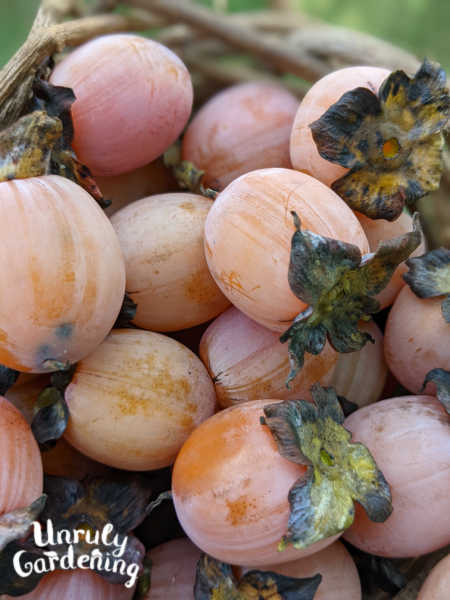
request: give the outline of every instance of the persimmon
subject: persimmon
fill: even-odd
[[[107,476],[110,469],[106,466],[89,458],[72,447],[64,438],[60,438],[56,443],[54,447],[43,452],[42,457],[43,469],[45,474],[60,477],[65,477],[71,479],[81,480],[88,476]]]
[[[405,210],[394,222],[390,222],[383,219],[371,219],[359,213],[355,213],[368,239],[371,251],[375,252],[380,242],[384,240],[388,240],[404,234],[412,229],[412,218]],[[405,282],[402,276],[407,270],[405,263],[401,263],[394,272],[390,281],[383,291],[375,297],[380,302],[380,309],[386,308],[392,304]],[[410,256],[417,256],[422,255],[426,249],[425,241],[423,239],[420,245]]]
[[[37,444],[29,426],[22,414],[5,398],[0,395],[0,514],[7,513],[19,508],[26,508],[41,495],[43,488],[43,473],[41,455]]]
[[[448,555],[438,562],[429,574],[420,590],[417,600],[447,600],[450,588],[450,555]]]
[[[156,331],[175,331],[195,326],[209,320],[225,310],[229,303],[217,286],[208,269],[203,250],[204,224],[212,204],[211,200],[195,194],[185,193],[175,193],[150,196],[134,202],[113,215],[111,221],[121,244],[126,266],[126,291],[138,307],[133,322],[141,328]]]
[[[376,67],[356,66],[337,70],[326,75],[316,82],[302,99],[294,120],[290,141],[290,155],[293,168],[309,174],[327,185],[346,174],[348,169],[324,159],[320,155],[310,129],[310,124],[317,120],[333,104],[339,100],[344,93],[358,87],[366,87],[375,93],[390,72],[386,69]]]
[[[169,49],[155,41],[131,34],[112,34],[96,38],[78,47],[64,58],[53,70],[50,80],[54,85],[72,87],[76,97],[72,110],[75,135],[73,146],[79,158],[96,175],[117,175],[142,167],[157,158],[176,140],[186,124],[192,108],[193,91],[190,76],[183,62]]]
[[[450,100],[445,72],[440,66],[425,59],[415,74],[411,75],[399,70],[389,73],[382,69],[366,67],[352,67],[329,74],[314,85],[300,105],[291,136],[291,158],[294,168],[304,170],[327,184],[352,208],[374,219],[385,219],[392,221],[398,218],[405,206],[413,206],[418,199],[439,188],[443,165],[444,131],[449,118]]]
[[[73,363],[92,352],[110,331],[120,310],[125,289],[125,269],[118,239],[110,222],[90,195],[73,182],[59,176],[40,177],[0,183],[0,202],[2,209],[0,232],[2,242],[0,283],[3,290],[0,301],[0,363],[20,371],[42,372],[55,370],[55,361]]]
[[[187,538],[171,540],[154,548],[149,553],[151,564],[151,588],[144,598],[148,600],[194,600],[194,593],[193,593],[197,564],[202,552]]]
[[[260,419],[269,400],[255,400],[225,409],[211,417],[194,430],[179,452],[174,466],[172,484],[173,499],[177,515],[183,528],[193,543],[205,552],[222,561],[237,565],[260,566],[282,563],[312,554],[331,544],[337,536],[328,537],[311,545],[305,549],[297,549],[291,545],[279,552],[278,545],[287,528],[289,513],[288,492],[292,485],[306,473],[306,467],[289,461],[279,454],[276,443],[268,428],[261,425]]]
[[[71,382],[66,389],[65,396],[69,410],[69,420],[65,436],[66,440],[79,451],[97,461],[117,468],[131,470],[153,470],[172,464],[180,448],[193,429],[213,413],[216,401],[212,382],[200,359],[181,344],[161,334],[134,329],[118,329],[113,331],[97,349],[85,359],[79,362]]]
[[[198,168],[205,172],[203,180],[205,185],[218,191],[222,190],[233,180],[246,172],[268,167],[279,167],[290,168],[289,149],[289,139],[293,121],[299,102],[293,95],[281,86],[261,81],[255,81],[236,85],[219,92],[200,108],[186,130],[182,143],[182,159],[191,162]]]
[[[346,419],[344,426],[353,433],[353,439],[367,445],[391,486],[393,509],[391,516],[383,523],[373,523],[369,521],[360,506],[356,506],[355,522],[344,534],[344,538],[365,552],[388,557],[405,557],[416,556],[430,552],[444,546],[450,542],[450,518],[448,508],[448,491],[450,484],[450,437],[449,418],[443,407],[435,398],[428,396],[405,396],[381,401],[359,409]]]
[[[95,180],[103,195],[111,204],[105,209],[105,213],[110,216],[125,206],[135,201],[150,195],[159,194],[178,190],[178,187],[168,168],[166,168],[162,159],[156,159],[156,160],[142,167],[130,172],[121,175],[113,176],[96,176]]]
[[[42,391],[50,382],[50,377],[46,374],[34,376],[33,378],[26,380],[19,379],[15,385],[14,385],[6,392],[5,397],[21,412],[28,424],[31,424],[34,416],[34,409],[36,402],[38,396]]]
[[[351,243],[359,247],[363,254],[369,251],[368,241],[356,217],[341,199],[323,184],[308,175],[293,170],[274,168],[254,171],[241,176],[220,193],[212,206],[205,223],[205,252],[209,268],[220,289],[237,308],[262,325],[275,331],[284,331],[294,317],[306,308],[306,304],[296,297],[290,288],[287,275],[290,257],[291,239],[295,229],[291,211],[295,211],[301,220],[303,228],[328,237]]]
[[[337,363],[329,380],[328,384],[335,388],[338,394],[360,407],[375,402],[380,399],[385,383],[387,375],[387,368],[384,357],[383,335],[374,321],[360,324],[360,329],[370,334],[374,342],[368,343],[359,351],[346,353],[339,353]]]
[[[58,571],[47,573],[32,592],[21,596],[24,600],[107,600],[131,600],[134,593],[134,588],[128,588],[121,584],[112,584],[104,579],[98,574],[90,570],[78,570]],[[6,596],[6,598],[12,598],[12,596]]]
[[[437,297],[425,299],[418,298],[409,287],[405,286],[398,295],[389,314],[385,331],[385,356],[388,367],[403,386],[413,393],[420,393],[426,374],[434,368],[442,368],[450,371],[450,324],[445,321],[441,308],[442,298]]]
[[[200,356],[214,381],[217,398],[221,406],[225,407],[245,401],[267,398],[276,398],[281,400],[289,398],[310,397],[309,389],[313,383],[319,382],[323,385],[328,385],[332,379],[338,355],[328,344],[320,355],[306,355],[305,365],[288,389],[286,385],[286,380],[290,370],[287,345],[279,342],[279,334],[269,330],[250,319],[235,307],[231,307],[211,323],[200,341]]]
[[[226,311],[211,323],[201,338],[199,351],[201,358],[213,379],[219,404],[224,408],[243,401],[274,397],[278,399],[301,398],[310,399],[310,388],[313,383],[333,386],[338,394],[361,407],[379,399],[386,379],[387,369],[384,358],[382,333],[374,322],[361,324],[361,330],[369,332],[375,342],[365,345],[361,350],[349,353],[337,353],[327,344],[321,355],[306,354],[304,366],[288,388],[285,382],[289,372],[289,364],[287,346],[280,343],[278,334],[263,327],[233,307]]]
[[[263,569],[287,576],[298,578],[310,577],[320,573],[322,580],[314,596],[314,600],[361,600],[361,585],[357,569],[352,558],[342,543],[337,541],[322,550],[307,557],[280,564],[268,565]]]

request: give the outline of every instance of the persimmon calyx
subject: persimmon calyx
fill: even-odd
[[[442,303],[442,311],[445,322],[450,323],[450,250],[446,248],[438,248],[418,257],[411,258],[406,261],[409,271],[403,275],[404,279],[416,295],[421,298],[428,298],[440,296],[445,296]]]
[[[264,407],[264,422],[270,429],[277,443],[280,454],[291,461],[308,466],[307,474],[296,482],[291,489],[288,497],[291,509],[287,533],[280,542],[281,551],[289,543],[300,549],[326,538],[337,534],[348,528],[354,520],[354,500],[361,504],[372,521],[384,522],[392,512],[391,494],[389,486],[368,449],[362,443],[351,443],[351,433],[343,427],[344,416],[336,394],[333,388],[323,388],[317,383],[310,389],[315,404],[302,400],[289,400]]]
[[[19,371],[10,368],[0,364],[0,396],[4,396],[11,386],[12,387],[17,380],[20,374]]]
[[[22,538],[26,535],[32,524],[37,518],[44,508],[47,497],[44,493],[29,506],[25,508],[20,508],[0,516],[0,553],[11,541]]]
[[[12,125],[0,133],[0,181],[33,177],[49,174],[56,174],[70,179],[81,186],[93,196],[102,207],[108,206],[109,202],[104,199],[88,168],[79,162],[71,147],[73,136],[73,127],[71,115],[71,106],[75,100],[75,95],[70,88],[55,86],[41,79],[36,79],[34,86],[34,110],[20,118]]]
[[[294,294],[309,305],[307,309],[298,315],[290,327],[280,338],[280,342],[289,342],[289,356],[291,368],[287,381],[287,386],[302,367],[304,360],[304,353],[319,354],[328,340],[337,352],[352,352],[361,349],[368,340],[373,341],[369,334],[358,329],[358,322],[379,310],[379,302],[373,297],[384,289],[399,264],[406,259],[420,244],[422,236],[418,212],[413,217],[413,230],[399,237],[381,242],[376,252],[362,256],[358,247],[344,242],[324,237],[301,228],[300,220],[296,213],[292,213],[296,230],[292,238],[288,280]]]
[[[248,572],[238,581],[234,575],[230,565],[219,561],[203,553],[197,564],[196,577],[194,588],[194,600],[250,600],[260,598],[278,600],[312,600],[323,577],[319,574],[309,578],[294,578],[267,571],[252,570]]]
[[[50,385],[46,386],[39,395],[34,406],[34,415],[31,424],[31,428],[36,440],[40,445],[42,450],[47,450],[54,446],[56,442],[64,433],[66,429],[69,417],[69,411],[65,400],[64,393],[72,378],[75,371],[75,365],[70,365],[66,366],[62,365],[62,369],[52,374],[50,380]]]
[[[137,305],[127,293],[125,293],[123,302],[119,313],[113,326],[113,328],[137,328],[132,322],[136,314],[137,309]]]
[[[69,479],[49,476],[45,477],[44,488],[47,495],[47,502],[40,515],[40,521],[44,524],[50,521],[54,532],[65,530],[74,533],[68,538],[59,539],[51,535],[44,525],[43,544],[38,546],[36,538],[23,539],[11,542],[0,554],[0,571],[2,575],[0,582],[0,593],[17,596],[25,594],[34,589],[45,574],[45,570],[33,570],[31,575],[23,578],[18,577],[13,565],[13,556],[20,551],[25,551],[23,560],[35,561],[37,558],[44,562],[52,552],[56,558],[62,558],[72,547],[75,563],[81,555],[90,555],[95,548],[104,556],[111,554],[111,544],[108,540],[114,538],[114,542],[121,551],[120,557],[127,564],[135,563],[141,566],[145,553],[144,545],[134,536],[129,534],[146,516],[145,510],[151,493],[148,482],[142,476],[127,474],[119,474],[110,480],[96,478],[81,482]],[[95,568],[95,572],[111,583],[124,584],[128,579],[128,574]],[[112,525],[106,537],[102,533],[107,525]]]
[[[450,414],[450,372],[441,368],[435,368],[427,373],[421,391],[422,393],[429,382],[430,382],[435,384],[437,393],[436,395],[438,399],[444,407],[448,414]]]
[[[214,200],[217,196],[218,192],[210,188],[206,188],[203,184],[204,170],[199,169],[191,162],[185,160],[181,160],[181,150],[179,142],[172,145],[164,154],[163,158],[165,166],[171,169],[173,175],[179,187],[184,190],[199,194]]]
[[[450,98],[446,85],[445,71],[438,65],[425,60],[412,79],[402,71],[395,71],[384,81],[377,94],[366,88],[360,87],[346,93],[317,120],[309,126],[320,155],[327,160],[349,168],[350,172],[335,181],[331,187],[352,208],[373,219],[395,220],[399,217],[405,204],[414,207],[416,201],[430,191],[438,189],[443,168],[442,157],[444,142],[442,133],[448,121],[450,113]]]

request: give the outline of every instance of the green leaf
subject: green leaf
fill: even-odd
[[[369,334],[358,329],[358,322],[379,310],[379,302],[373,297],[384,289],[398,265],[408,257],[421,243],[421,231],[418,213],[413,216],[413,231],[388,241],[381,242],[376,252],[362,257],[359,248],[351,244],[324,237],[309,231],[303,231],[298,216],[292,212],[296,229],[292,238],[288,280],[294,294],[309,305],[294,321],[287,331],[279,338],[281,342],[289,341],[289,354],[291,369],[287,381],[287,386],[303,365],[305,352],[319,355],[328,339],[337,352],[351,352],[361,349],[368,340],[373,341]]]
[[[429,298],[444,295],[445,297],[442,304],[442,312],[445,320],[450,323],[450,250],[446,248],[440,248],[431,251],[419,257],[410,258],[406,261],[409,271],[403,275],[404,279],[416,295],[421,298]]]
[[[34,521],[35,521],[44,508],[47,497],[44,493],[28,507],[18,509],[0,516],[0,552],[11,542],[24,537]]]
[[[219,561],[203,553],[198,562],[194,587],[194,600],[312,600],[322,579],[320,574],[307,578],[297,578],[289,577],[268,571],[253,570],[246,573],[239,581],[235,578],[230,565]]]
[[[317,120],[309,125],[320,155],[325,159],[351,169],[349,173],[334,182],[331,187],[352,208],[374,219],[384,218],[391,221],[398,218],[406,204],[412,207],[419,198],[438,188],[442,171],[443,133],[450,115],[450,99],[446,85],[446,73],[437,65],[425,60],[413,78],[409,78],[403,71],[395,71],[383,82],[377,95],[368,89],[360,87],[346,93]]]
[[[316,542],[341,532],[352,524],[354,517],[354,500],[358,501],[364,508],[370,519],[377,522],[385,521],[392,511],[391,498],[389,486],[369,451],[364,445],[351,442],[351,433],[343,427],[344,417],[337,395],[332,388],[322,388],[318,383],[311,388],[314,404],[301,400],[290,400],[264,407],[265,422],[273,434],[281,455],[297,463],[309,464],[307,474],[294,484],[289,493],[289,501],[291,509],[287,532],[280,544],[280,550],[289,542],[298,548],[304,548]],[[296,456],[293,449],[295,445],[299,449]]]
[[[432,381],[436,386],[437,394],[437,398],[441,403],[450,415],[450,372],[440,368],[435,368],[427,373],[421,391],[423,392],[427,384]]]

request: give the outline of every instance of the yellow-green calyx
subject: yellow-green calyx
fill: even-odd
[[[392,510],[390,488],[369,451],[363,444],[351,442],[351,433],[343,427],[344,416],[335,392],[332,388],[323,388],[316,383],[311,390],[315,405],[303,400],[291,400],[266,406],[264,422],[271,430],[282,456],[294,462],[308,466],[307,475],[294,484],[289,493],[289,499],[291,510],[287,533],[279,544],[282,550],[290,542],[297,548],[304,548],[318,541],[342,532],[352,524],[354,517],[354,501],[360,502],[373,522],[382,522],[388,518]]]
[[[348,168],[350,172],[333,183],[331,188],[342,197],[350,207],[374,219],[394,220],[399,217],[405,204],[413,207],[416,200],[439,187],[442,170],[443,132],[450,114],[450,99],[446,84],[446,73],[437,65],[425,60],[413,78],[408,77],[403,71],[395,71],[383,82],[377,95],[367,88],[360,87],[346,93],[316,121],[309,126],[321,157]]]
[[[294,294],[309,305],[280,338],[281,342],[289,341],[289,354],[291,370],[286,384],[292,380],[303,365],[305,352],[319,355],[328,339],[337,352],[351,352],[361,349],[367,341],[372,339],[369,334],[358,329],[358,322],[379,310],[379,302],[373,297],[382,291],[391,278],[397,266],[409,256],[421,243],[421,232],[418,214],[413,216],[413,231],[388,241],[382,242],[375,253],[362,256],[358,247],[344,242],[324,237],[302,229],[298,216],[292,212],[296,229],[292,239],[288,280]]]

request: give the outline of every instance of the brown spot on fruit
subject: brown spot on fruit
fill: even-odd
[[[234,501],[226,501],[228,512],[227,519],[233,527],[249,520],[251,516],[248,513],[256,509],[256,502],[247,498],[247,496],[242,495]]]

